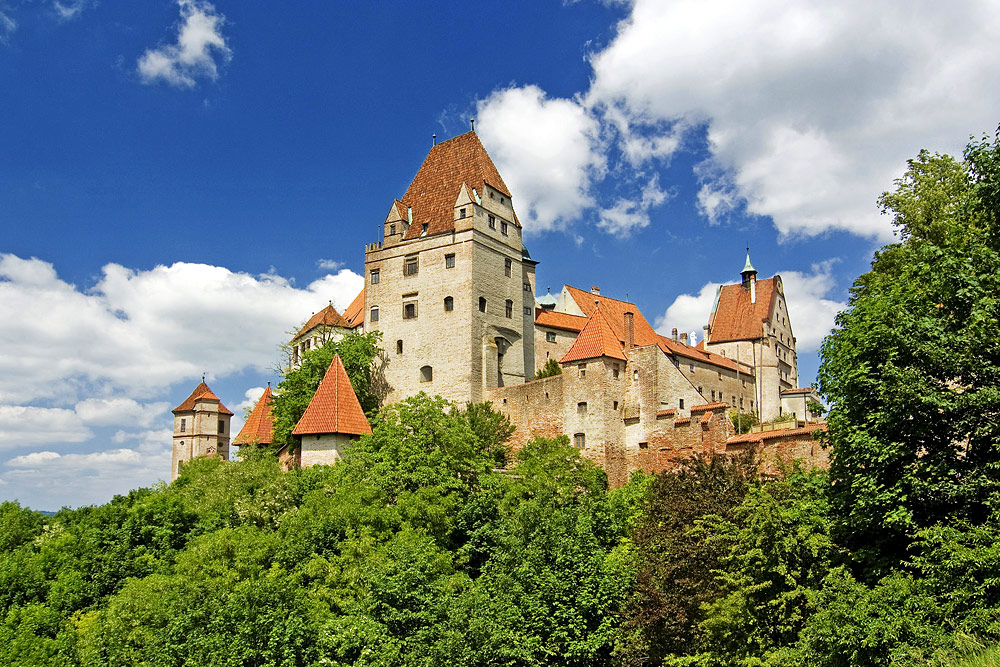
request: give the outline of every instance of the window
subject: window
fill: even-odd
[[[311,339],[306,339],[303,344],[303,348],[306,352],[310,349],[311,343]]]
[[[390,235],[395,235],[396,231],[396,225],[394,224],[390,224]]]
[[[513,306],[513,301],[509,299],[505,301],[505,314],[507,318],[512,318]]]
[[[618,410],[619,402],[617,401],[613,401],[613,410],[617,411]]]
[[[500,201],[501,204],[505,204],[505,198],[501,196]]]
[[[403,352],[403,341],[400,339],[396,341],[396,353],[398,354],[402,354]]]
[[[453,311],[453,305],[454,301],[452,296],[447,296],[444,300],[444,309],[447,313]]]
[[[614,379],[618,379],[619,377],[620,372],[620,368],[618,364],[614,364],[612,367],[612,376]]]
[[[586,375],[586,364],[580,364],[578,367],[579,377],[583,379]]]
[[[466,218],[467,216],[466,208],[462,207],[464,208],[460,208],[459,218],[462,219]]]
[[[187,419],[183,418],[180,421],[180,432],[185,432],[186,430],[186,420]]]
[[[431,382],[433,379],[433,371],[430,365],[421,367],[420,372],[420,382]]]
[[[445,254],[445,267],[450,269],[455,267],[455,254]]]
[[[694,374],[695,368],[693,364],[689,364],[689,372]]]
[[[501,234],[504,235],[508,235],[508,223],[505,221],[501,221]]]
[[[420,236],[424,236],[427,234],[429,225],[427,224],[429,223],[423,223],[421,227],[421,232]]]
[[[633,373],[633,380],[637,382],[639,378],[639,375],[638,370],[634,370]]]
[[[703,389],[700,385],[698,388],[698,393],[703,395]]]
[[[587,402],[579,402],[577,406],[578,414],[587,414]]]
[[[523,284],[523,289],[526,293],[531,291],[531,287],[530,283],[526,282],[524,283]]]
[[[556,342],[556,334],[553,332],[546,332],[546,342],[552,343]]]
[[[225,421],[221,419],[219,420],[218,421],[218,433],[224,433],[225,431]]]
[[[532,314],[532,308],[528,306],[524,306],[524,315],[530,317]]]
[[[504,268],[505,276],[510,277],[512,272],[512,261],[508,258],[506,258]]]
[[[681,398],[679,400],[678,398],[678,403],[679,409],[684,409],[684,400],[685,399]]]
[[[494,215],[489,215],[488,218],[488,224],[490,229],[496,229],[496,219]],[[492,197],[492,192],[491,194],[491,199]]]
[[[711,393],[711,398],[712,402],[715,402],[716,397],[716,393],[715,390],[712,390]]]
[[[378,306],[373,306],[370,311],[370,322],[379,322],[379,310]]]
[[[722,379],[722,373],[720,372],[718,372],[718,380],[721,381]]]
[[[585,448],[585,433],[575,433],[574,436],[574,446],[579,449]]]
[[[479,311],[484,313],[487,312],[487,302],[485,298],[480,296],[479,301]]]
[[[638,446],[639,446],[639,449],[648,449],[648,442],[640,442]]]
[[[409,302],[404,302],[403,307],[403,319],[415,319],[417,316],[417,304],[414,300]]]
[[[404,264],[404,275],[406,276],[417,275],[418,271],[418,257],[416,256],[405,257]]]
[[[371,284],[380,284],[380,269],[372,269],[370,272],[370,280]]]

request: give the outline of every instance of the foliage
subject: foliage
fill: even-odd
[[[550,357],[546,362],[543,367],[536,372],[535,379],[540,379],[557,375],[562,374],[562,368],[560,365],[555,359]]]
[[[383,353],[380,347],[380,332],[376,331],[362,334],[351,331],[338,340],[329,339],[321,346],[308,351],[302,355],[298,366],[282,369],[283,377],[272,400],[272,413],[274,417],[273,444],[276,449],[286,445],[295,446],[292,432],[310,402],[335,355],[339,355],[363,410],[370,419],[377,411],[384,396],[384,380],[382,376]]]
[[[986,140],[970,142],[963,161],[923,151],[908,163],[906,174],[879,201],[884,213],[892,215],[902,241],[879,250],[870,271],[855,281],[848,308],[837,317],[837,328],[822,345],[821,388],[830,401],[829,440],[832,445],[833,504],[839,538],[858,554],[870,577],[903,562],[913,532],[946,520],[963,519],[977,525],[989,515],[989,501],[1000,489],[1000,326],[1000,230],[997,225],[997,192],[1000,187],[999,142]]]
[[[752,413],[745,413],[734,409],[729,411],[729,417],[737,434],[744,434],[750,432],[753,426],[759,425],[759,421],[756,415]]]
[[[807,409],[809,414],[813,415],[817,417],[822,417],[826,413],[826,409],[823,404],[817,401],[813,400],[807,400]]]

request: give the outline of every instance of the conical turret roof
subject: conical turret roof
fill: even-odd
[[[268,444],[272,443],[274,422],[271,409],[272,393],[270,385],[268,385],[239,433],[233,441],[233,445],[256,444]]]
[[[293,435],[320,434],[352,434],[356,435],[371,433],[371,429],[351,384],[339,355],[335,355],[326,373],[310,403],[293,431]]]
[[[219,414],[233,415],[233,413],[221,403],[220,399],[216,396],[203,380],[195,389],[188,398],[172,411],[174,413],[193,411],[197,400],[207,400],[219,403]]]

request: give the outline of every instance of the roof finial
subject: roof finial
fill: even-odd
[[[203,372],[202,377],[202,382],[204,383],[206,378],[206,374],[207,373]]]
[[[475,120],[474,118],[470,118],[470,124],[472,133],[473,132],[475,132],[474,123],[475,125]]]
[[[436,133],[434,134],[432,134],[432,146],[436,145]]]

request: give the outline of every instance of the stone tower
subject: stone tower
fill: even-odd
[[[521,228],[513,208],[511,194],[475,132],[470,132],[433,146],[403,197],[393,202],[384,223],[382,241],[368,245],[365,252],[364,331],[380,330],[387,359],[385,374],[390,390],[385,402],[394,402],[423,390],[460,403],[483,400],[483,389],[525,382],[534,375],[534,286],[536,265],[522,244]]]
[[[752,367],[756,382],[756,411],[761,421],[773,420],[781,415],[781,392],[798,388],[796,342],[792,330],[780,275],[758,280],[748,252],[740,284],[723,285],[719,289],[706,333],[705,349]]]
[[[173,448],[171,470],[171,481],[177,478],[180,464],[196,457],[213,456],[228,460],[229,456],[230,430],[230,421],[233,413],[222,404],[220,400],[203,380],[185,401],[172,411],[174,415]]]

